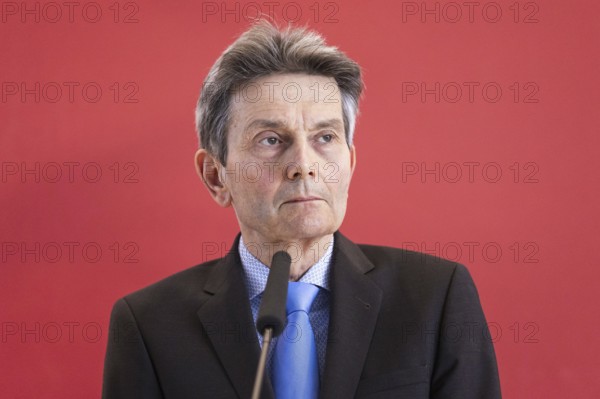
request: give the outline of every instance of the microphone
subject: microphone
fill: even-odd
[[[262,297],[256,324],[258,330],[263,337],[263,344],[256,374],[252,396],[252,399],[259,399],[262,386],[267,354],[270,346],[272,337],[277,336],[281,334],[287,322],[286,309],[289,275],[291,263],[291,257],[286,251],[278,251],[273,256],[265,290]]]
[[[263,335],[267,327],[272,328],[273,337],[280,335],[284,328],[286,323],[286,305],[291,259],[290,255],[284,251],[278,251],[273,256],[265,290],[261,302],[259,312],[257,318],[257,330]]]

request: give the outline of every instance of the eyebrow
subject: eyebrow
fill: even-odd
[[[246,132],[250,132],[252,130],[257,128],[270,129],[285,130],[289,130],[287,124],[284,120],[274,119],[255,119],[245,128]],[[327,120],[320,121],[310,128],[309,130],[317,130],[327,128],[332,128],[343,132],[343,122],[338,118],[325,119]]]

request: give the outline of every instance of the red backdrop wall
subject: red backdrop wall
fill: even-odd
[[[258,9],[282,22],[298,20],[316,29],[363,66],[366,88],[356,134],[358,165],[351,188],[348,213],[341,230],[356,242],[408,247],[453,259],[467,265],[477,284],[496,347],[505,398],[595,398],[599,395],[598,368],[597,268],[598,216],[598,90],[599,46],[598,1],[419,2],[382,1],[221,3],[217,2],[1,2],[0,51],[1,100],[0,105],[0,211],[3,219],[0,231],[0,395],[4,398],[78,398],[99,396],[110,309],[117,298],[175,272],[225,253],[238,230],[233,210],[217,208],[196,176],[192,160],[196,145],[192,113],[201,84],[214,60],[247,26]]]

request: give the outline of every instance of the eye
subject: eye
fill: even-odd
[[[320,140],[324,142],[328,143],[334,140],[334,135],[329,133],[327,134],[325,134],[319,137],[319,141]]]
[[[268,146],[273,146],[278,144],[282,141],[275,136],[269,136],[260,140],[259,142]]]

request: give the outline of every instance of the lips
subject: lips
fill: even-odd
[[[311,201],[322,200],[322,198],[313,196],[310,196],[306,197],[297,197],[284,202],[285,203],[290,203],[307,202]]]

